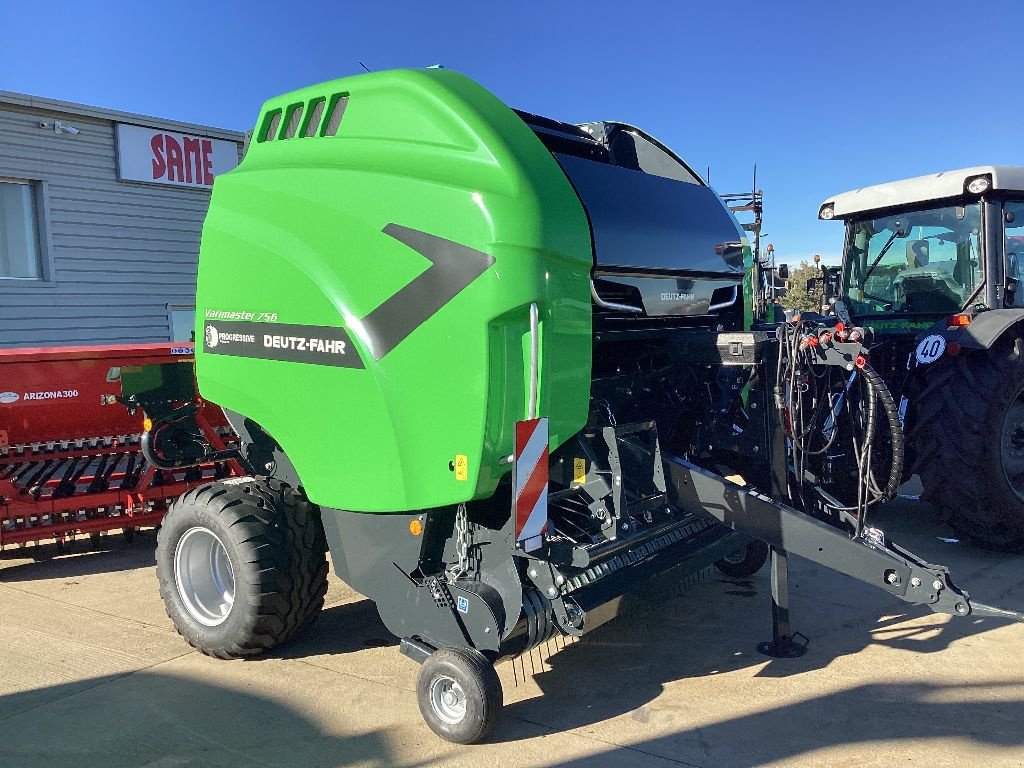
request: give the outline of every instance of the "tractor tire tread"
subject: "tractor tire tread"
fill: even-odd
[[[922,499],[934,506],[958,534],[989,548],[1007,551],[1024,551],[1024,501],[1014,493],[1002,474],[1000,451],[1002,420],[1008,403],[1024,388],[1024,367],[1020,363],[1021,339],[1014,337],[1002,341],[986,353],[963,354],[952,363],[951,370],[923,390],[918,402],[940,403],[942,407],[919,411],[913,440],[916,448],[915,471],[919,474],[923,487]]]

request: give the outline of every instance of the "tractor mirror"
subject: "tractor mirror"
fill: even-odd
[[[838,296],[840,292],[840,272],[838,268],[834,268],[826,271],[824,278],[829,296]]]
[[[814,277],[806,280],[805,289],[806,293],[811,294],[820,292],[824,287],[825,279],[821,277]]]
[[[779,278],[784,280],[789,278],[789,272],[787,264],[782,264],[778,266],[777,272]]]

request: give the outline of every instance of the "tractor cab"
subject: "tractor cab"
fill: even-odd
[[[1024,368],[1020,364],[1024,333],[1024,167],[979,166],[872,186],[834,196],[819,208],[820,220],[842,219],[846,225],[843,265],[828,276],[829,295],[842,301],[856,322],[876,331],[870,347],[870,362],[900,401],[901,421],[907,434],[907,473],[920,475],[924,498],[946,517],[959,534],[999,549],[1024,549]]]
[[[1024,273],[1024,167],[975,167],[868,187],[838,195],[825,202],[818,211],[820,220],[843,219],[847,228],[838,293],[855,317],[885,328],[921,329],[957,313],[1024,305],[1024,291],[1017,287]]]

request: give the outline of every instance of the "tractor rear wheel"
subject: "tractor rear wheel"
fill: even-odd
[[[986,354],[965,354],[956,360],[954,371],[937,390],[924,395],[934,405],[941,402],[929,423],[920,424],[916,443],[918,454],[917,467],[924,489],[923,498],[945,514],[957,533],[988,547],[1003,550],[1024,550],[1024,340],[1015,337],[1001,341]]]
[[[319,512],[278,481],[246,478],[242,481],[214,482],[189,491],[173,503],[162,523],[157,540],[157,568],[160,590],[167,613],[179,633],[193,646],[205,654],[225,659],[256,655],[292,639],[315,620],[323,606],[327,577],[326,544]]]

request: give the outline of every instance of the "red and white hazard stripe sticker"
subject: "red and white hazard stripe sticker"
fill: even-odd
[[[514,471],[514,503],[516,539],[525,551],[533,551],[542,545],[548,517],[547,500],[549,466],[548,451],[548,419],[542,418],[517,422],[515,426],[516,441]]]

